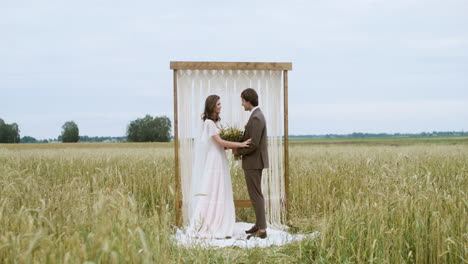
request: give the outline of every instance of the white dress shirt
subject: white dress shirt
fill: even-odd
[[[250,112],[251,114],[258,108],[260,107],[258,106],[254,107]]]

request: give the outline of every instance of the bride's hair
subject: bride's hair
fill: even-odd
[[[215,123],[221,120],[218,113],[215,112],[217,101],[221,98],[217,95],[211,95],[206,98],[204,112],[202,115],[202,120],[204,121],[207,119],[209,119],[215,122]]]

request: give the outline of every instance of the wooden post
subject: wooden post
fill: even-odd
[[[288,127],[288,71],[284,69],[283,73],[284,95],[284,176],[285,184],[286,212],[286,221],[289,221],[289,150]]]
[[[173,71],[174,94],[174,135],[175,165],[175,198],[176,220],[176,225],[181,227],[181,215],[180,196],[180,181],[179,158],[179,153],[178,130],[178,101],[177,96],[178,98],[177,89],[177,71],[175,68]]]

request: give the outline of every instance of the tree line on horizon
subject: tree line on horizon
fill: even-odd
[[[356,132],[349,134],[335,134],[313,135],[289,135],[289,138],[301,138],[301,139],[305,138],[328,139],[353,138],[395,138],[402,137],[400,138],[407,137],[443,137],[464,136],[468,136],[468,132],[462,131],[434,131],[432,132],[410,133],[368,133]]]
[[[79,136],[79,126],[73,121],[68,121],[63,124],[61,134],[55,139],[48,139],[38,140],[33,137],[29,136],[20,137],[20,131],[19,126],[15,123],[9,124],[5,123],[3,119],[0,119],[0,143],[38,143],[61,142],[67,143],[82,142],[164,142],[168,142],[172,139],[170,135],[171,129],[171,121],[167,116],[154,117],[147,115],[143,118],[141,118],[131,121],[127,127],[126,136],[120,137],[99,137]]]
[[[116,137],[107,136],[97,137],[99,136],[91,137],[84,135],[80,137],[78,125],[73,121],[67,121],[62,127],[62,133],[55,139],[45,139],[39,140],[33,137],[29,136],[20,137],[20,130],[18,124],[14,123],[10,124],[5,123],[0,117],[0,143],[39,143],[62,142],[170,142],[173,138],[170,134],[172,126],[171,120],[167,116],[153,117],[147,114],[145,117],[134,120],[129,123],[127,127],[126,136]],[[324,139],[369,138],[428,137],[441,137],[468,136],[468,132],[462,131],[434,131],[432,132],[410,133],[367,133],[357,132],[349,134],[301,135],[288,135],[292,139]]]

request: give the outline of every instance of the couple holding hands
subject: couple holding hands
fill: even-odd
[[[223,140],[220,136],[220,125],[221,101],[219,96],[215,95],[208,96],[205,102],[204,114],[202,114],[203,128],[199,139],[200,145],[195,154],[195,161],[192,173],[190,196],[188,208],[189,224],[186,230],[188,235],[197,238],[206,238],[229,239],[233,237],[235,220],[235,211],[230,173],[230,167],[226,156],[225,149],[232,149],[233,154],[242,155],[242,164],[248,191],[256,216],[256,224],[250,229],[245,231],[248,239],[252,237],[267,238],[266,228],[265,203],[261,188],[262,169],[268,168],[267,133],[265,117],[258,105],[258,94],[253,88],[247,88],[241,94],[241,101],[245,111],[250,111],[251,114],[244,131],[242,142],[234,142]]]

